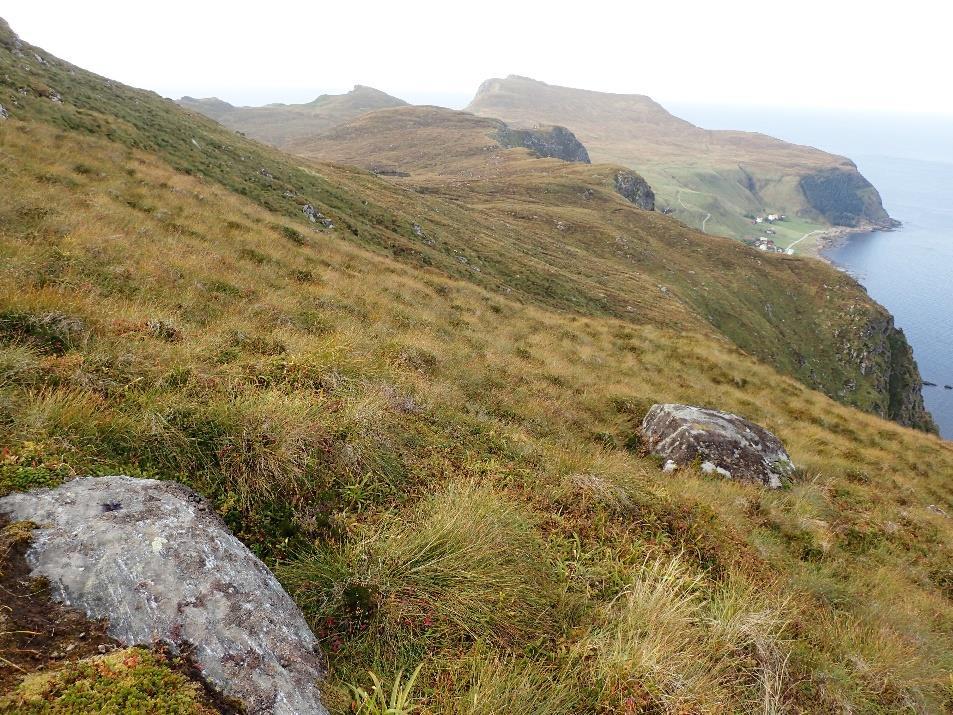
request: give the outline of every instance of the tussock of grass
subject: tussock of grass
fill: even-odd
[[[467,670],[460,674],[469,685],[459,700],[446,708],[462,715],[482,715],[486,713],[507,713],[511,715],[566,715],[588,711],[592,706],[590,694],[581,681],[584,676],[578,663],[568,663],[560,666],[532,660],[475,655]]]
[[[627,590],[623,592],[609,610],[605,632],[595,637],[590,646],[597,654],[597,667],[604,677],[607,705],[626,709],[646,708],[663,712],[723,712],[739,706],[768,713],[780,712],[784,693],[787,657],[780,640],[784,625],[784,604],[766,603],[770,595],[731,581],[712,587],[704,584],[704,575],[691,573],[682,557],[648,561]]]
[[[387,519],[371,531],[332,550],[316,552],[281,568],[279,574],[316,623],[332,623],[332,630],[362,629],[377,647],[398,651],[404,639],[420,638],[444,643],[459,640],[488,641],[506,649],[547,637],[548,625],[559,599],[544,546],[535,531],[533,520],[521,509],[485,487],[451,485],[419,506],[413,514],[400,519]]]

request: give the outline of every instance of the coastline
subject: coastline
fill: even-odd
[[[852,236],[877,232],[886,232],[899,230],[902,226],[902,222],[892,219],[890,225],[868,223],[857,227],[834,226],[824,230],[801,252],[801,256],[808,256],[819,259],[836,266],[825,254],[825,251],[843,244]]]

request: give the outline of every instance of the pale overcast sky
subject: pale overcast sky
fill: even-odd
[[[78,65],[110,77],[172,97],[214,95],[238,104],[309,100],[323,92],[343,92],[356,83],[373,86],[411,101],[463,106],[486,77],[522,74],[552,83],[612,92],[648,94],[659,100],[953,114],[953,85],[950,78],[953,13],[947,0],[910,0],[887,3],[876,0],[754,0],[623,2],[571,2],[520,3],[515,0],[366,2],[360,0],[259,2],[151,2],[0,0],[0,13],[24,39]]]

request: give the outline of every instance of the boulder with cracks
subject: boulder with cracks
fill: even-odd
[[[12,519],[31,521],[38,526],[26,557],[33,577],[46,577],[56,600],[84,612],[90,619],[108,619],[108,634],[126,646],[165,643],[175,652],[187,653],[211,685],[242,705],[249,714],[326,714],[317,685],[324,672],[317,642],[304,617],[267,567],[229,532],[213,510],[195,493],[176,483],[119,476],[77,479],[56,488],[12,494],[0,500],[0,512]]]
[[[664,471],[669,472],[698,460],[704,473],[716,473],[729,478],[761,484],[770,488],[780,487],[794,473],[794,466],[780,439],[762,427],[731,413],[681,404],[656,404],[651,407],[641,425],[642,436],[648,449],[654,454],[666,459]]]

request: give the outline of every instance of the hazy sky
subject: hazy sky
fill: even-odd
[[[0,0],[0,13],[24,39],[74,63],[107,76],[172,97],[214,95],[239,104],[309,100],[323,92],[341,92],[360,82],[412,101],[462,106],[486,77],[522,74],[552,83],[607,91],[646,94],[665,100],[953,114],[953,86],[950,79],[953,13],[947,0],[907,0],[901,3],[872,0],[754,0],[623,2],[499,2],[359,1],[212,2],[169,0],[164,2]]]

